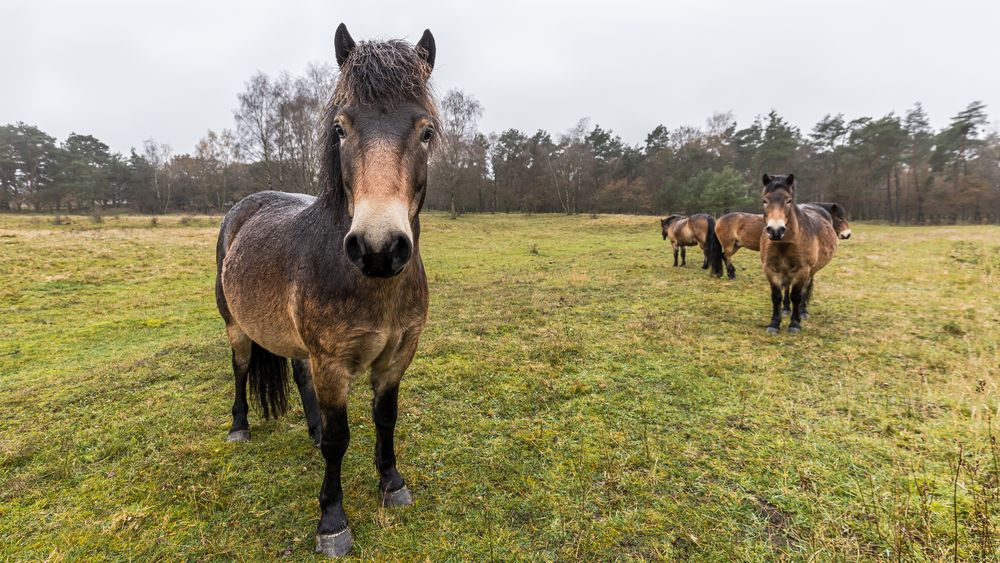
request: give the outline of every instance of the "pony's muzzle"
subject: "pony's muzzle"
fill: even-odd
[[[786,226],[767,226],[766,231],[771,241],[781,240],[786,232]]]
[[[839,234],[839,238],[844,240],[849,239],[851,235],[851,231],[850,229],[846,229],[846,230],[840,232]]]
[[[412,244],[409,237],[403,233],[397,233],[389,236],[386,242],[377,246],[368,243],[363,235],[351,232],[345,237],[344,246],[345,252],[353,264],[366,276],[388,278],[399,274],[412,256]]]

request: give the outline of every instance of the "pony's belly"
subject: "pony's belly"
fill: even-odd
[[[289,294],[284,288],[274,287],[273,283],[269,285],[247,276],[248,272],[241,272],[238,264],[231,268],[228,259],[224,266],[222,280],[223,289],[229,310],[237,325],[250,339],[274,354],[285,357],[303,359],[308,357],[308,352],[292,315],[292,309],[289,305]]]

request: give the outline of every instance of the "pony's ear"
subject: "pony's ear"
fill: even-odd
[[[794,186],[794,174],[788,174],[786,178],[786,182],[785,182],[787,186],[792,187]]]
[[[418,53],[422,56],[429,66],[433,69],[436,55],[436,47],[434,38],[429,29],[425,29],[421,37],[416,46]]]
[[[337,28],[335,35],[335,50],[338,66],[342,66],[354,48],[356,44],[350,35],[344,23],[341,23]]]
[[[831,206],[830,211],[833,216],[846,216],[846,214],[843,210],[843,208],[836,203],[833,203]]]
[[[766,187],[770,184],[772,179],[771,176],[766,173],[764,173],[762,179],[763,186]]]

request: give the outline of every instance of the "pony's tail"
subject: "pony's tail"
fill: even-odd
[[[265,419],[272,418],[277,418],[287,412],[288,402],[288,359],[274,354],[252,341],[251,355],[249,367],[249,386],[252,397],[259,403],[261,411]]]
[[[721,277],[723,272],[723,251],[721,243],[715,231],[715,218],[709,215],[708,222],[708,232],[706,238],[706,254],[712,273],[715,277]]]

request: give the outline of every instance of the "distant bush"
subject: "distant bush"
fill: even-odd
[[[158,225],[158,217],[154,216],[150,218],[150,225],[154,227]]]
[[[90,219],[92,223],[98,224],[103,222],[103,217],[100,211],[95,211],[90,215]]]
[[[194,218],[189,216],[184,216],[179,221],[180,225],[186,226],[190,225],[194,223]]]
[[[51,219],[51,223],[54,225],[65,225],[70,223],[69,218],[58,214]]]

